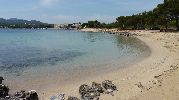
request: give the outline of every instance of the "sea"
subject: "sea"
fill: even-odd
[[[92,77],[111,72],[115,70],[120,70],[120,68],[124,68],[130,65],[140,61],[150,55],[150,50],[146,44],[140,40],[135,37],[128,37],[104,33],[83,32],[75,30],[62,30],[48,29],[44,30],[36,29],[0,29],[0,76],[4,77],[5,81],[11,89],[13,91],[24,89],[35,89],[41,91],[45,91],[46,87],[52,87],[56,85],[69,83],[73,81],[79,81],[84,79],[88,77]]]

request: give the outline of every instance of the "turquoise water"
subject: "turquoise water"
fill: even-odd
[[[112,35],[105,33],[98,33],[82,32],[71,30],[39,30],[17,29],[0,29],[0,76],[4,76],[8,79],[13,79],[14,83],[17,78],[17,82],[23,80],[25,85],[25,80],[31,79],[35,77],[38,81],[38,77],[41,78],[45,76],[53,77],[54,74],[62,77],[58,80],[65,78],[63,76],[67,77],[68,74],[71,78],[74,76],[88,74],[85,72],[92,72],[96,71],[100,72],[102,70],[113,70],[117,69],[121,67],[125,67],[125,65],[130,64],[148,55],[148,47],[143,43],[139,40],[133,37],[128,37],[130,38],[120,36]]]

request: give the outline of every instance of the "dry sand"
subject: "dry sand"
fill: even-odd
[[[148,31],[136,31],[134,32],[138,34],[137,35],[136,37],[140,39],[146,43],[150,48],[151,50],[151,54],[150,56],[134,65],[109,73],[93,78],[78,82],[74,81],[73,83],[65,84],[62,86],[57,87],[54,89],[49,90],[40,95],[40,99],[43,100],[49,100],[50,96],[54,95],[58,95],[58,93],[65,93],[67,97],[68,96],[75,96],[80,97],[78,91],[79,86],[83,84],[88,84],[90,85],[93,81],[97,82],[101,82],[104,80],[111,80],[116,84],[119,91],[116,91],[113,96],[105,94],[100,95],[100,100],[179,100],[179,68],[178,70],[179,64],[179,33],[164,33]]]

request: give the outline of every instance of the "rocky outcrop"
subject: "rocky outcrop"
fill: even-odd
[[[81,96],[82,100],[99,100],[100,94],[103,93],[114,95],[113,92],[116,91],[117,91],[117,87],[111,82],[113,81],[106,80],[102,82],[102,86],[100,83],[92,82],[92,86],[89,86],[85,84],[81,85],[79,89],[79,92]]]
[[[27,92],[24,90],[19,91],[21,92],[17,92],[14,94],[13,95],[9,94],[9,90],[8,86],[7,86],[3,84],[2,85],[2,80],[4,80],[3,77],[0,77],[0,83],[1,81],[0,86],[0,100],[39,100],[37,92],[34,90],[32,90]]]
[[[81,98],[84,100],[92,100],[96,99],[97,100],[99,99],[100,93],[95,89],[91,86],[90,86],[83,84],[85,85],[81,85],[79,89],[79,93],[81,94]]]
[[[5,84],[0,84],[0,99],[1,100],[1,98],[6,98],[4,97],[8,96],[9,90],[8,86],[4,85]]]
[[[106,80],[102,82],[102,86],[104,87],[106,95],[107,94],[115,95],[112,93],[115,91],[117,91],[117,89],[116,85],[113,84],[112,81]]]
[[[113,92],[116,91],[117,91],[117,89],[116,85],[113,84],[112,81],[106,80],[102,82],[102,84],[94,82],[93,81],[91,86],[84,84],[79,87],[79,92],[81,96],[81,100],[99,100],[100,95],[103,94],[109,94],[114,95]],[[13,95],[9,94],[9,90],[8,86],[5,85],[1,82],[4,80],[3,77],[0,77],[0,100],[39,100],[39,98],[37,92],[34,90],[28,91],[28,92],[24,90],[22,90],[19,92],[17,92],[14,94]],[[61,94],[57,96],[53,96],[49,99],[52,100],[80,100],[79,98],[71,96],[67,96],[69,97],[66,99],[65,98],[65,94]]]

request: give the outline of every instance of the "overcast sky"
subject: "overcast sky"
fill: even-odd
[[[33,19],[49,23],[56,23],[56,24],[60,23],[64,23],[81,22],[85,22],[89,20],[98,20],[102,22],[110,22],[115,21],[115,18],[119,16],[123,16],[135,14],[140,12],[152,10],[158,4],[163,2],[163,0],[0,0],[0,18],[17,18],[31,20]]]

